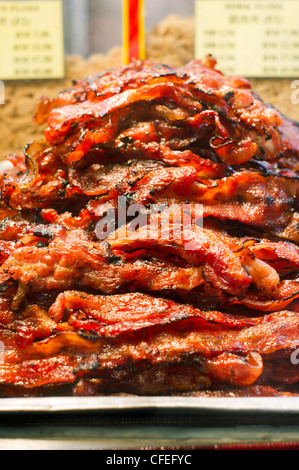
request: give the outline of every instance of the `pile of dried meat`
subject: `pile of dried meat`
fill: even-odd
[[[85,395],[116,394],[270,395],[299,394],[299,311],[295,300],[299,298],[299,221],[298,206],[299,184],[299,126],[257,97],[246,79],[238,76],[225,76],[215,68],[215,60],[209,56],[205,62],[194,61],[178,69],[146,61],[136,62],[77,82],[54,98],[41,97],[36,108],[35,122],[44,126],[44,139],[29,143],[21,154],[7,156],[14,168],[1,175],[1,201],[0,252],[1,256],[0,339],[3,353],[0,362],[0,392],[2,396],[22,396],[60,394]]]

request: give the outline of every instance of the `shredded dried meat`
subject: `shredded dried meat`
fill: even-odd
[[[54,394],[90,395],[120,393],[155,395],[216,396],[291,396],[299,394],[299,375],[292,354],[299,345],[299,316],[297,303],[299,298],[298,198],[299,194],[299,126],[257,96],[246,79],[235,76],[226,76],[216,69],[216,61],[209,56],[205,62],[195,61],[177,69],[147,61],[138,61],[79,81],[53,98],[40,97],[34,118],[36,123],[44,126],[44,139],[29,143],[20,154],[7,157],[13,168],[1,175],[0,238],[0,340],[3,345],[3,359],[0,363],[0,396],[28,396]]]

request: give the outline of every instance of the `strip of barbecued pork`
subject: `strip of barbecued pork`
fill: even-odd
[[[28,389],[52,384],[75,383],[81,377],[99,380],[99,392],[112,392],[129,391],[133,393],[167,393],[177,391],[192,391],[222,384],[227,384],[243,387],[263,380],[264,364],[267,364],[266,373],[282,359],[290,358],[290,354],[298,337],[298,312],[285,311],[254,317],[250,316],[226,315],[220,312],[204,312],[187,305],[181,305],[171,301],[155,298],[141,293],[110,296],[87,295],[83,292],[71,291],[58,296],[49,313],[51,319],[45,314],[40,316],[39,337],[35,335],[24,337],[26,330],[18,329],[12,323],[0,329],[0,338],[4,345],[5,360],[0,365],[0,382],[2,386],[10,385],[21,386]],[[279,383],[291,383],[298,380],[290,366],[281,377],[274,377]],[[35,321],[33,314],[27,324],[32,326],[33,333]],[[27,315],[24,310],[18,321],[22,324]],[[87,320],[84,328],[83,312]],[[129,315],[125,323],[124,316]]]

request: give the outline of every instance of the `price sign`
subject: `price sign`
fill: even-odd
[[[39,79],[62,78],[64,74],[63,18],[62,8],[62,4],[60,0],[49,0],[45,1],[0,1],[0,80],[19,79]]]
[[[234,1],[220,0],[196,0],[195,7],[196,30],[195,37],[195,57],[202,60],[207,54],[212,54],[217,60],[219,69],[228,74],[239,74],[249,77],[299,77],[299,30],[298,26],[299,10],[299,0],[238,0]]]

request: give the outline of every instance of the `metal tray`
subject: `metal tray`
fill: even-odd
[[[157,412],[162,414],[172,412],[180,413],[197,414],[212,412],[237,414],[244,413],[258,413],[262,412],[268,415],[280,413],[286,415],[290,414],[299,416],[299,397],[222,397],[170,397],[144,396],[140,397],[134,396],[102,396],[98,397],[50,397],[0,398],[0,413],[25,412],[35,413],[36,412],[50,413],[69,412],[74,413],[99,412],[103,413],[106,412],[113,413],[139,411]]]
[[[170,397],[151,397],[111,396],[109,397],[74,397],[8,398],[0,399],[0,449],[93,450],[164,449],[181,450],[210,448],[214,449],[223,446],[234,446],[238,448],[253,446],[263,446],[269,449],[276,445],[299,449],[299,398],[289,397],[234,398]]]

